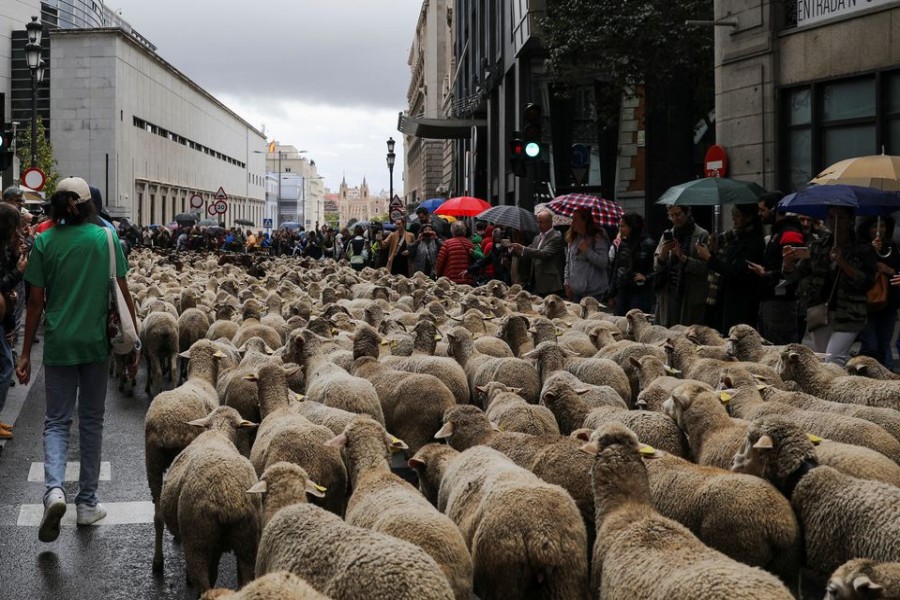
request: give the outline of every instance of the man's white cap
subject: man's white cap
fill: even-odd
[[[78,196],[78,203],[85,202],[91,200],[91,194],[90,189],[87,183],[84,179],[77,177],[68,177],[63,179],[57,184],[56,191],[59,192],[66,192],[74,194]]]

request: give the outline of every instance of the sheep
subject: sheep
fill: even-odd
[[[279,494],[262,493],[265,515],[270,515],[264,524],[256,561],[256,572],[260,575],[280,571],[289,571],[303,578],[318,591],[334,598],[348,599],[361,598],[376,600],[418,600],[425,598],[440,600],[451,600],[455,598],[449,583],[437,563],[419,547],[388,535],[347,524],[339,517],[314,505],[306,503],[307,481],[300,473],[285,470],[270,477],[265,489],[275,485],[283,490]]]
[[[500,327],[496,336],[505,341],[512,351],[514,356],[519,357],[523,352],[527,352],[534,347],[528,336],[528,331],[531,326],[529,319],[525,315],[517,314],[511,314],[500,321]]]
[[[718,347],[722,347],[726,346],[726,339],[721,336],[718,331],[710,327],[695,324],[688,327],[685,337],[697,345]]]
[[[460,454],[460,452],[443,443],[431,443],[425,445],[408,460],[408,466],[414,469],[417,473],[419,489],[432,505],[437,506],[441,479],[449,460]]]
[[[244,377],[257,384],[262,419],[250,455],[250,460],[258,476],[262,474],[268,466],[276,462],[286,461],[302,466],[316,482],[330,490],[326,497],[313,501],[334,514],[343,515],[348,481],[346,469],[339,450],[323,445],[334,436],[332,431],[326,427],[315,424],[294,410],[290,404],[285,369],[276,363],[261,366],[256,373]]]
[[[555,294],[549,294],[544,299],[537,312],[548,319],[561,319],[570,321],[574,321],[577,317],[568,311],[565,300]]]
[[[819,465],[816,448],[801,428],[777,416],[754,422],[748,429],[742,447],[735,453],[732,471],[760,476],[773,483],[790,501],[803,528],[807,565],[825,577],[851,558],[867,558],[879,561],[893,561],[900,555],[900,488],[879,482],[854,478],[826,465]]]
[[[887,600],[900,598],[900,562],[882,563],[867,559],[854,559],[845,563],[832,574],[827,587],[825,600],[865,600],[877,598],[883,598]]]
[[[471,552],[474,565],[474,588],[478,597],[486,599],[511,598],[586,598],[588,573],[586,532],[571,497],[562,488],[544,482],[490,447],[474,447],[445,462],[438,497],[438,507],[458,525]]]
[[[859,355],[850,359],[845,366],[847,373],[851,375],[857,375],[880,380],[900,380],[900,376],[890,370],[873,358],[868,356]]]
[[[512,431],[534,435],[560,435],[559,427],[552,413],[546,407],[529,404],[518,394],[518,388],[511,388],[500,382],[492,382],[475,389],[485,396],[486,415],[490,421],[494,423],[503,431]]]
[[[630,361],[631,358],[639,358],[646,355],[653,355],[666,362],[667,356],[662,346],[645,344],[624,340],[602,348],[595,354],[595,358],[607,358],[613,361],[621,367],[628,378],[631,388],[631,397],[636,399],[641,391],[638,374],[634,366]]]
[[[633,340],[640,343],[653,343],[666,341],[673,334],[670,330],[662,326],[652,324],[649,320],[653,316],[644,313],[642,310],[634,308],[628,311],[625,316],[627,323],[626,334]]]
[[[239,324],[233,321],[227,320],[215,320],[210,326],[206,335],[207,339],[216,340],[220,338],[225,338],[229,340],[234,338],[239,328]]]
[[[256,475],[248,460],[239,454],[234,444],[238,429],[255,428],[256,424],[243,420],[235,410],[229,407],[218,407],[207,416],[190,422],[192,426],[206,429],[177,456],[170,467],[162,489],[160,503],[166,526],[183,543],[188,576],[203,593],[216,582],[219,561],[224,551],[232,550],[236,553],[239,586],[254,578],[254,563],[260,531],[260,499],[244,492],[257,483]],[[154,566],[158,557],[162,567],[162,549],[158,538]]]
[[[727,344],[729,353],[740,361],[755,362],[763,363],[773,368],[777,367],[782,347],[768,345],[756,329],[746,324],[737,324],[730,329]]]
[[[182,312],[177,321],[179,344],[179,352],[186,352],[196,341],[205,337],[209,329],[210,325],[208,316],[201,310],[197,308],[188,308]],[[183,382],[184,377],[186,374],[186,360],[182,360],[181,365],[182,367],[179,373],[179,383]]]
[[[567,330],[558,337],[557,343],[563,348],[583,358],[591,358],[596,354],[597,348],[592,341],[588,333],[575,330]]]
[[[748,370],[764,383],[778,387],[783,385],[782,378],[778,372],[774,369],[758,363],[724,361],[717,359],[701,357],[698,352],[698,347],[685,337],[671,338],[666,342],[665,348],[669,355],[670,361],[670,366],[680,371],[685,379],[691,379],[700,381],[714,387],[718,385],[721,369],[730,366],[739,366]]]
[[[218,371],[218,352],[210,341],[199,341],[189,350],[188,379],[184,384],[173,390],[162,392],[152,401],[145,416],[145,470],[155,510],[154,520],[157,552],[154,558],[153,568],[157,573],[162,570],[162,557],[161,550],[163,527],[163,518],[159,501],[163,486],[163,475],[177,455],[182,452],[201,432],[187,423],[206,416],[219,404],[214,386]]]
[[[399,371],[378,362],[374,357],[363,356],[356,359],[352,371],[353,375],[368,380],[375,389],[382,407],[386,426],[408,444],[411,453],[416,452],[420,447],[433,439],[433,435],[441,428],[444,411],[455,404],[454,397],[441,380],[431,375]]]
[[[386,432],[383,427],[368,417],[357,417],[342,433],[327,442],[328,446],[343,449],[347,456],[353,490],[347,509],[346,522],[351,525],[385,533],[419,546],[437,562],[449,582],[457,600],[470,600],[472,593],[472,559],[458,528],[449,518],[438,512],[414,487],[390,471],[389,458],[392,451],[409,449],[406,444]]]
[[[320,352],[321,344],[317,335],[305,329],[293,338],[303,357],[307,381],[307,396],[310,400],[361,414],[367,414],[383,425],[384,415],[375,387],[368,381],[351,375],[344,369],[330,362],[327,356]]]
[[[874,380],[866,377],[839,375],[823,367],[819,360],[811,350],[800,344],[790,344],[784,348],[781,356],[782,378],[793,379],[799,383],[803,391],[829,401],[857,404],[900,410],[900,383],[890,380]]]
[[[244,587],[239,592],[221,588],[210,590],[201,596],[200,600],[330,600],[318,592],[302,579],[291,573],[283,571],[268,574],[255,580]]]
[[[173,385],[178,372],[177,363],[179,350],[178,327],[176,317],[166,312],[152,312],[143,319],[140,336],[142,345],[142,353],[147,363],[147,377],[145,385],[145,392],[152,398],[161,391],[163,384],[163,365],[167,366]]]
[[[247,349],[238,367],[222,374],[217,386],[217,391],[223,404],[235,408],[246,419],[258,422],[261,417],[259,407],[259,400],[256,386],[250,381],[246,377],[256,372],[262,365],[271,364],[282,365],[281,359],[271,356],[264,350],[265,344],[261,338],[251,338],[247,343]],[[258,347],[253,342],[258,342]]]
[[[134,389],[136,385],[136,376],[130,376],[128,367],[134,362],[134,351],[127,354],[113,354],[110,363],[110,374],[113,378],[118,379],[118,391],[124,393],[131,398],[134,394]]]
[[[706,546],[684,526],[661,515],[653,508],[647,471],[641,456],[653,457],[655,453],[652,448],[640,445],[636,436],[622,424],[610,423],[593,434],[591,440],[581,448],[593,457],[592,482],[596,506],[597,539],[594,545],[590,588],[592,598],[615,600],[622,598],[690,598],[700,600],[716,598],[745,599],[792,599],[791,595],[775,576],[737,562]]]
[[[839,442],[870,448],[900,463],[900,442],[876,424],[850,416],[802,410],[776,401],[764,401],[757,388],[757,381],[750,373],[740,367],[730,367],[723,370],[721,377],[722,385],[730,390],[722,398],[730,415],[750,421],[769,415],[779,414],[787,420],[803,427],[806,432]]]
[[[542,342],[533,350],[523,355],[523,358],[535,359],[541,376],[541,380],[545,381],[556,371],[565,370],[572,374],[584,383],[596,386],[610,386],[627,403],[631,398],[631,385],[625,372],[614,362],[608,359],[599,359],[593,358],[587,359],[567,357],[568,352],[553,342]]]
[[[449,340],[448,352],[465,371],[469,382],[470,393],[474,396],[474,388],[492,381],[499,381],[508,385],[522,388],[521,396],[528,402],[533,404],[537,403],[540,391],[540,381],[537,371],[527,362],[518,358],[501,358],[487,357],[476,350],[467,330],[461,327],[455,327],[447,336]]]
[[[335,407],[326,406],[318,402],[306,400],[292,406],[293,410],[307,418],[313,423],[327,427],[335,435],[340,434],[344,429],[358,414],[353,412],[346,411]]]
[[[630,357],[629,362],[633,366],[638,377],[640,391],[635,402],[635,407],[647,410],[660,411],[662,404],[669,396],[672,390],[686,381],[675,376],[681,373],[666,364],[656,356],[646,355],[639,358]]]
[[[468,380],[464,369],[452,358],[413,353],[413,356],[408,357],[394,356],[386,357],[383,363],[394,369],[414,373],[430,374],[440,379],[453,395],[457,404],[469,404],[471,395]],[[419,323],[427,323],[425,320]]]
[[[655,447],[682,458],[687,458],[691,456],[691,449],[684,435],[672,419],[661,413],[645,411],[630,411],[615,407],[598,407],[591,410],[585,417],[581,427],[572,432],[573,437],[584,438],[579,433],[586,429],[592,431],[609,422],[619,422],[625,425],[648,441],[653,443]],[[571,398],[571,392],[563,396]]]

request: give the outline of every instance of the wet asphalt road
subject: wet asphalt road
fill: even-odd
[[[182,548],[173,543],[171,534],[165,533],[165,572],[158,576],[151,571],[154,544],[152,519],[135,511],[125,521],[147,521],[131,524],[78,527],[64,524],[59,538],[53,543],[41,543],[37,536],[38,527],[18,525],[23,505],[40,504],[44,488],[43,481],[27,481],[32,464],[43,462],[42,424],[45,401],[43,368],[39,368],[42,348],[39,344],[34,350],[33,381],[27,386],[18,385],[11,389],[3,421],[15,420],[14,439],[5,444],[0,455],[0,600],[50,600],[145,599],[152,600],[197,598],[197,591],[186,586]],[[100,499],[108,508],[119,502],[151,502],[144,469],[143,422],[149,401],[142,391],[145,374],[142,366],[134,398],[119,393],[115,382],[110,381],[107,397],[102,460],[110,462],[110,480],[100,482]],[[220,564],[218,586],[236,588],[236,569],[233,555],[227,554]],[[68,461],[79,461],[77,418],[73,422]],[[77,492],[77,473],[74,482],[66,482],[66,494],[70,504]],[[19,405],[22,412],[14,414]]]

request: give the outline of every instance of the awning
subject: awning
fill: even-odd
[[[398,131],[411,136],[428,139],[462,139],[471,137],[471,127],[487,127],[487,119],[450,119],[415,117],[409,117],[400,112],[398,124]]]

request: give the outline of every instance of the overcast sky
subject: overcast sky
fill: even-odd
[[[422,0],[253,0],[237,3],[207,0],[106,0],[107,6],[118,11],[139,32],[157,46],[157,53],[256,127],[264,127],[268,138],[306,150],[335,192],[344,174],[352,187],[366,177],[373,194],[389,188],[385,141],[391,136],[398,141],[397,116],[405,107],[410,70],[407,63]],[[394,176],[395,194],[402,192],[402,144],[398,145]]]

